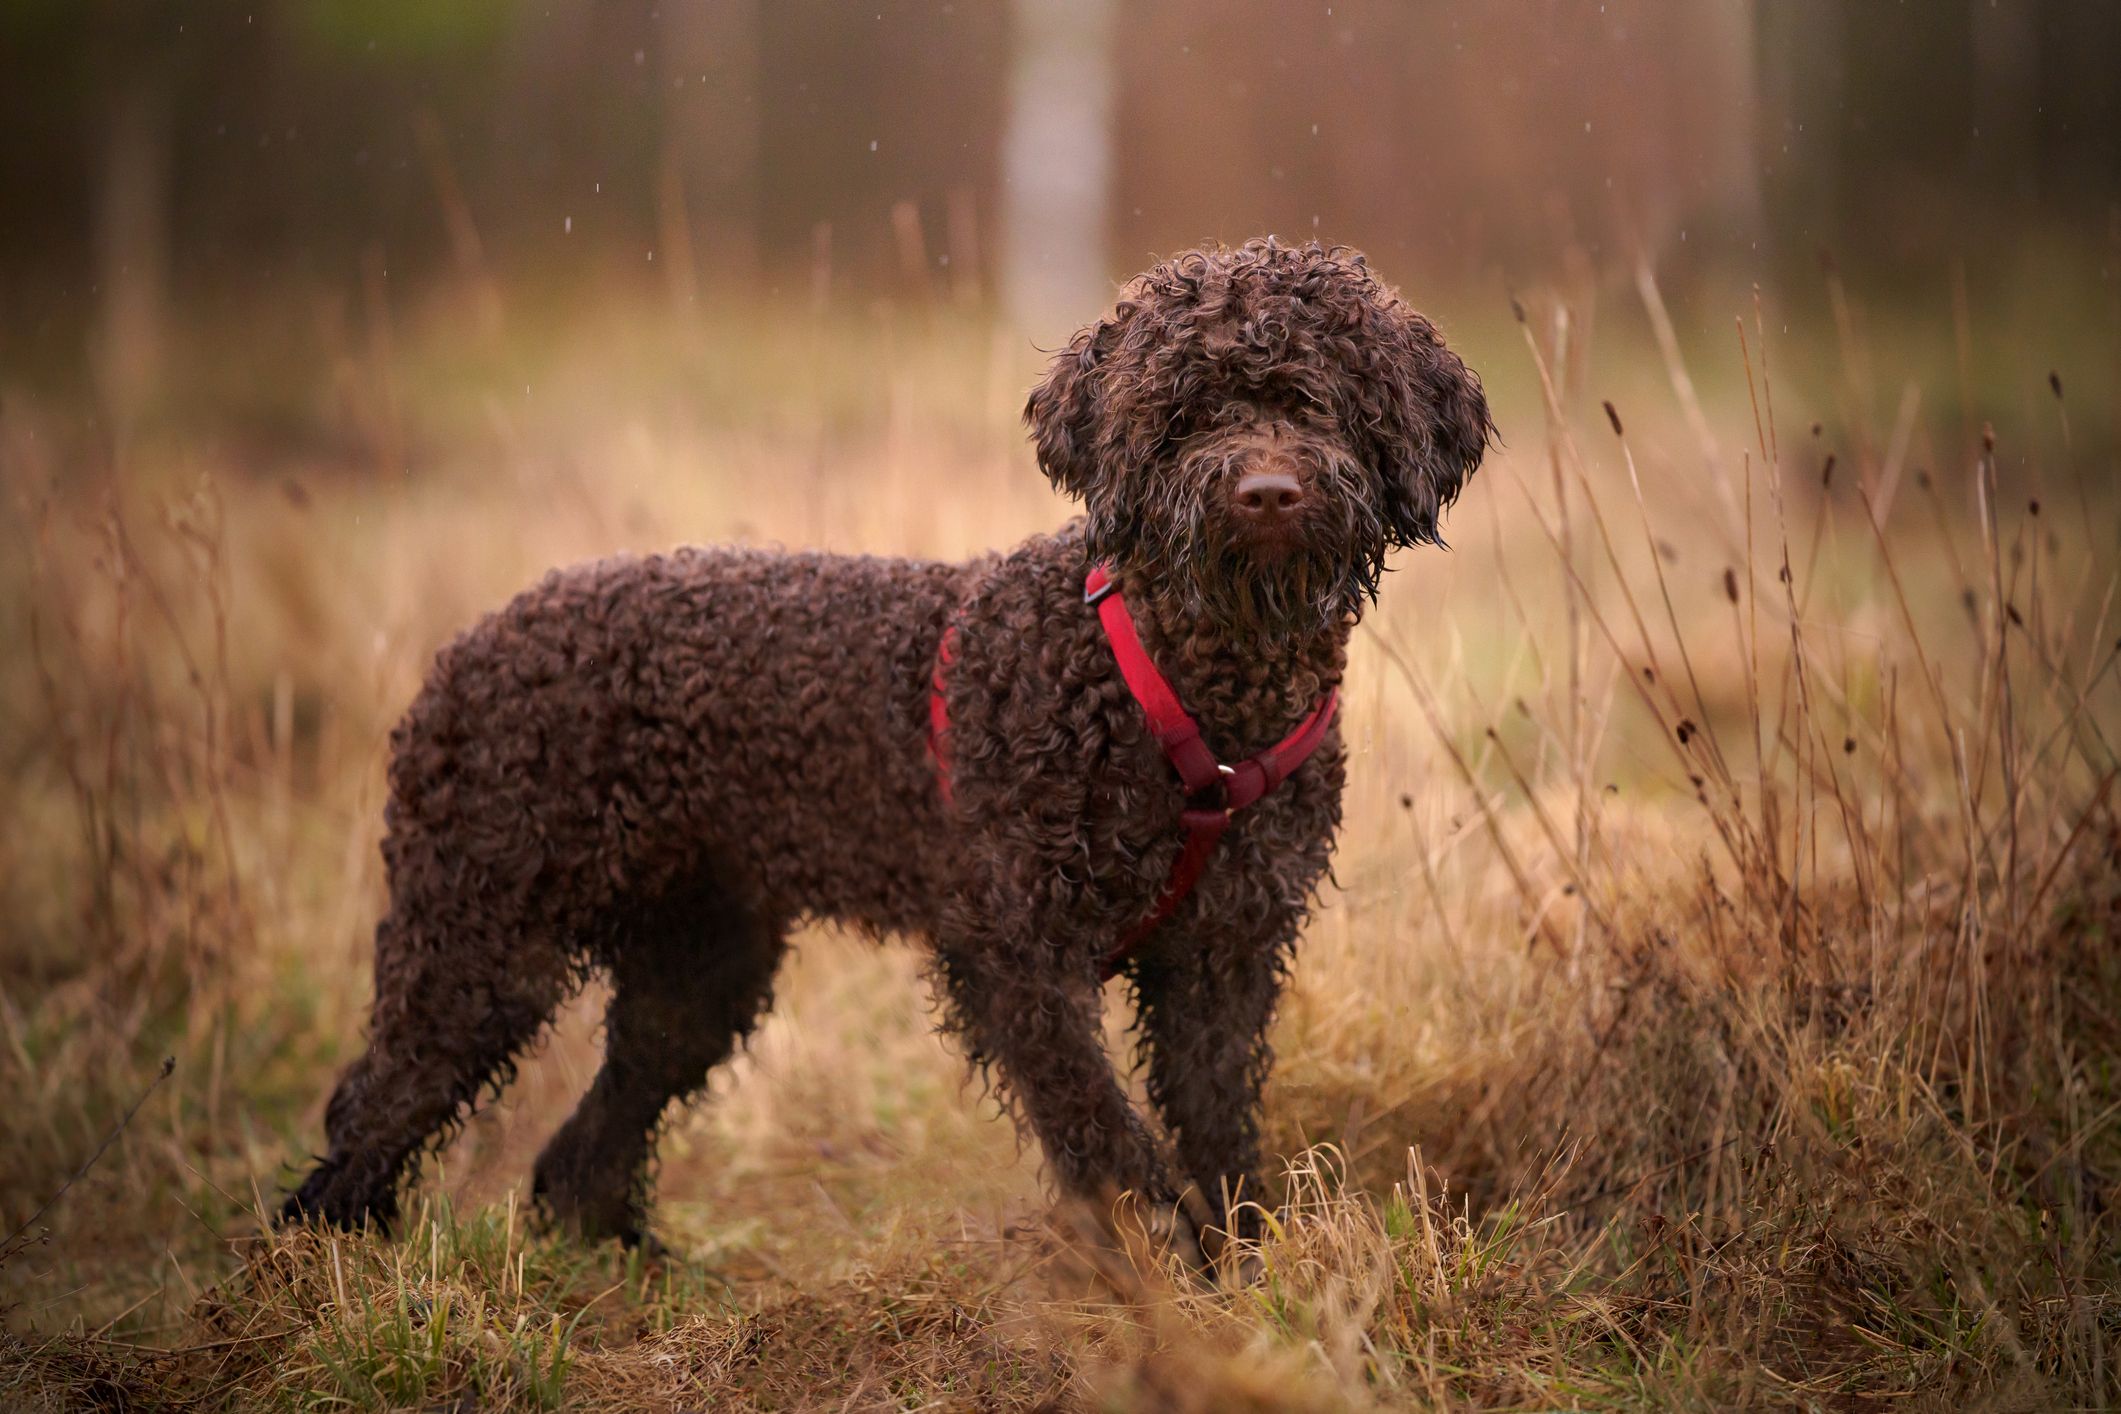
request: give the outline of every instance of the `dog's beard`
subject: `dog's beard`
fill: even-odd
[[[1382,514],[1367,495],[1362,473],[1352,462],[1332,457],[1312,469],[1307,494],[1309,505],[1294,532],[1281,542],[1267,542],[1222,509],[1228,470],[1177,477],[1179,491],[1158,503],[1090,518],[1091,549],[1151,584],[1190,621],[1219,626],[1241,636],[1273,641],[1333,632],[1356,619],[1377,593],[1388,538]]]
[[[1272,562],[1264,562],[1254,550],[1240,547],[1209,556],[1179,576],[1189,613],[1198,619],[1223,625],[1242,637],[1281,641],[1330,631],[1357,610],[1350,588],[1350,567],[1324,554],[1294,548]]]

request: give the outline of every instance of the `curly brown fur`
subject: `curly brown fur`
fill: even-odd
[[[1181,841],[1179,789],[1082,595],[1088,565],[1111,559],[1152,653],[1226,762],[1253,755],[1279,739],[1343,673],[1347,639],[1395,547],[1438,540],[1437,525],[1492,435],[1479,381],[1352,251],[1266,242],[1193,251],[1155,267],[1056,358],[1026,407],[1043,470],[1085,507],[1080,522],[963,565],[724,549],[615,559],[556,573],[447,647],[394,738],[385,852],[392,897],[377,932],[376,997],[366,1052],[343,1077],[326,1110],[329,1151],[285,1205],[286,1217],[388,1223],[407,1166],[460,1123],[589,971],[612,978],[605,1069],[536,1165],[536,1191],[548,1210],[589,1233],[641,1237],[654,1131],[670,1102],[695,1093],[764,1011],[789,929],[808,919],[921,938],[934,949],[951,1028],[1036,1138],[1066,1193],[1104,1201],[1128,1190],[1157,1202],[1256,1195],[1259,1095],[1270,1065],[1267,1025],[1338,829],[1345,757],[1337,734],[1277,791],[1235,817],[1197,889],[1127,964],[1158,1126],[1132,1106],[1100,1041],[1100,962],[1163,888]],[[953,624],[960,644],[948,681],[954,801],[944,805],[926,749],[929,678],[941,636]],[[1244,501],[1252,473],[1271,473],[1287,504],[1270,514]]]

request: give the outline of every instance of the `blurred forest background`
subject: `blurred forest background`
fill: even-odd
[[[0,0],[0,1294],[0,1408],[1298,1408],[2115,1407],[2121,1388],[2121,44],[2113,0],[867,0]],[[919,951],[806,928],[751,1048],[664,1129],[654,1220],[669,1257],[584,1248],[527,1222],[529,1164],[600,1065],[600,984],[590,982],[513,1084],[424,1169],[398,1241],[260,1232],[322,1133],[321,1104],[367,1020],[387,740],[442,642],[555,565],[692,541],[962,557],[1054,528],[1070,511],[1034,469],[1019,412],[1043,361],[1157,254],[1265,234],[1359,245],[1483,377],[1502,437],[1448,521],[1452,550],[1406,552],[1350,647],[1346,829],[1275,1025],[1263,1280],[1224,1293],[1169,1269],[1081,1262],[1026,1150],[940,1037]],[[1132,1008],[1116,981],[1105,1009],[1116,1058]]]
[[[1046,347],[1108,300],[1113,280],[1202,237],[1321,236],[1359,246],[1412,293],[1499,291],[1570,265],[1622,270],[1646,255],[1680,303],[1706,274],[1762,281],[1797,315],[1825,308],[1824,253],[1871,295],[1987,297],[2044,267],[2100,268],[2111,295],[2121,184],[2121,8],[2095,0],[1878,5],[1839,0],[1412,5],[1366,0],[1288,6],[1268,0],[877,0],[873,3],[620,0],[214,0],[9,0],[0,19],[0,370],[35,387],[93,389],[118,431],[163,401],[189,315],[234,312],[286,359],[330,357],[288,300],[291,289],[410,299],[441,284],[499,287],[550,312],[627,287],[691,304],[949,300],[998,311]]]

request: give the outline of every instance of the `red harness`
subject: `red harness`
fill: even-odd
[[[1329,690],[1288,736],[1256,757],[1231,765],[1222,764],[1204,741],[1199,727],[1145,648],[1116,581],[1105,566],[1097,566],[1086,579],[1085,603],[1095,606],[1125,683],[1144,711],[1153,735],[1176,771],[1187,797],[1180,819],[1186,834],[1182,850],[1154,906],[1105,957],[1102,974],[1109,978],[1175,910],[1196,885],[1232,815],[1258,801],[1291,775],[1322,744],[1337,710],[1338,688]],[[953,803],[951,767],[944,738],[950,729],[945,678],[957,655],[958,631],[954,623],[945,629],[931,681],[928,745],[945,805]]]

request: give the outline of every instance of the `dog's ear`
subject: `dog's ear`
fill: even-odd
[[[1031,392],[1023,416],[1032,433],[1039,466],[1057,488],[1076,499],[1086,498],[1096,478],[1098,444],[1107,431],[1100,426],[1102,395],[1102,366],[1116,341],[1118,318],[1104,319],[1079,331],[1051,361],[1045,376]]]
[[[1479,379],[1444,343],[1429,320],[1395,300],[1372,309],[1361,344],[1369,360],[1360,414],[1375,438],[1376,469],[1384,479],[1387,520],[1395,544],[1441,543],[1438,520],[1480,463],[1495,431]]]

